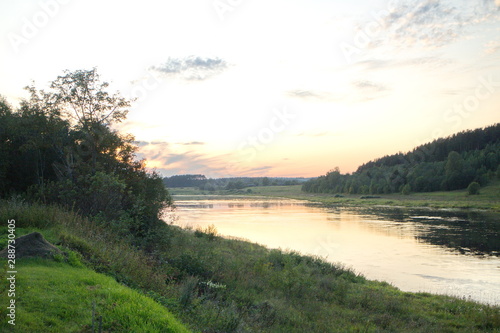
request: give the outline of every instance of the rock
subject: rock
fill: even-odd
[[[27,235],[19,237],[15,241],[15,258],[17,259],[25,257],[51,257],[55,254],[62,254],[62,251],[47,241],[43,236],[43,235],[37,232],[34,232]],[[7,258],[8,252],[7,247],[0,252],[0,257]]]

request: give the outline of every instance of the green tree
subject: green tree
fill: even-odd
[[[131,103],[117,93],[111,95],[106,90],[110,84],[106,82],[102,82],[95,68],[90,70],[65,71],[65,75],[57,77],[51,84],[50,88],[54,91],[49,94],[50,104],[56,106],[57,109],[63,110],[71,121],[73,125],[81,131],[83,142],[87,147],[91,162],[92,171],[96,172],[97,158],[98,154],[102,152],[102,146],[101,141],[105,135],[109,133],[109,126],[114,123],[118,123],[125,119]],[[35,90],[31,86],[29,89]]]
[[[267,177],[263,177],[262,180],[262,186],[269,186],[270,184],[270,179]]]
[[[445,166],[445,178],[442,184],[443,190],[454,190],[462,188],[465,188],[470,181],[464,175],[464,161],[462,157],[459,153],[455,151],[451,151],[448,155]]]
[[[445,166],[446,174],[447,175],[449,175],[455,173],[459,173],[462,171],[463,167],[463,160],[461,156],[458,152],[454,151],[451,151],[448,156],[447,161]]]

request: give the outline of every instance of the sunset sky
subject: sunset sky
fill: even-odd
[[[0,3],[0,93],[16,106],[27,94],[22,88],[33,81],[41,89],[65,70],[97,68],[102,78],[127,97],[137,97],[126,121],[115,127],[121,131],[134,134],[140,148],[140,156],[148,159],[148,166],[165,175],[200,173],[212,177],[245,176],[318,176],[337,166],[344,172],[353,172],[360,164],[381,156],[409,150],[420,144],[464,130],[500,123],[500,0],[403,0],[397,1],[341,0],[185,0],[181,1],[5,0]]]

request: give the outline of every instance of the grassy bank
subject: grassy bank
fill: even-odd
[[[352,195],[347,195],[337,196],[332,194],[318,193],[307,193],[301,191],[301,185],[287,186],[262,186],[249,188],[237,191],[220,191],[213,193],[199,190],[195,188],[174,188],[170,190],[173,195],[182,195],[186,196],[193,195],[240,195],[261,196],[280,197],[312,201],[328,205],[351,206],[374,206],[378,205],[402,207],[419,207],[459,209],[475,209],[488,210],[496,212],[500,212],[500,181],[496,181],[480,189],[480,195],[468,195],[466,190],[451,191],[447,192],[442,191],[438,192],[412,193],[408,195],[396,194],[389,194],[372,196]]]
[[[179,323],[167,309],[151,299],[137,292],[118,283],[111,277],[97,273],[87,268],[72,264],[45,259],[20,259],[17,264],[16,285],[16,332],[92,332],[92,320],[94,316],[94,327],[96,332],[99,327],[99,317],[102,317],[102,330],[108,332],[112,331],[133,332],[189,332],[183,325]],[[14,327],[6,322],[7,309],[4,305],[6,300],[2,296],[1,318],[0,331],[5,332],[13,331]],[[6,295],[5,274],[2,274],[2,295]],[[6,262],[2,261],[3,267]]]
[[[159,311],[166,309],[192,330],[203,332],[490,332],[500,330],[500,309],[446,296],[403,292],[383,282],[369,281],[352,271],[316,258],[279,250],[271,250],[252,243],[219,237],[215,229],[197,230],[185,230],[165,224],[163,242],[147,252],[131,245],[130,239],[115,231],[113,226],[96,223],[57,208],[11,202],[0,202],[0,220],[15,219],[18,236],[33,231],[38,231],[64,251],[74,253],[68,263],[43,260],[26,261],[19,264],[19,298],[26,310],[19,310],[17,319],[25,321],[27,325],[61,325],[61,332],[84,332],[85,327],[70,326],[73,321],[88,326],[91,313],[91,301],[96,300],[99,312],[110,331],[136,331],[121,328],[140,321],[146,315],[133,306],[127,308],[124,299],[143,304],[139,308],[151,308],[152,316],[163,317]],[[7,228],[1,227],[1,245],[5,244]],[[37,319],[36,311],[47,313],[42,324]],[[124,292],[119,284],[135,289],[136,293]],[[1,309],[5,309],[6,299],[2,291]],[[73,294],[80,295],[81,305],[76,302]],[[75,318],[74,312],[82,313],[81,318]],[[62,277],[51,277],[50,271]],[[62,308],[62,303],[69,304],[67,309]],[[86,268],[77,267],[80,261]],[[2,277],[3,292],[6,282]],[[2,326],[5,317],[2,311]],[[156,330],[147,328],[144,332]]]

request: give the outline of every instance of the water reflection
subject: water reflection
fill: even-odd
[[[333,262],[341,262],[370,278],[387,281],[406,291],[426,291],[456,295],[496,304],[500,303],[500,246],[498,216],[475,212],[434,211],[418,209],[370,208],[351,209],[337,208],[327,208],[295,200],[257,199],[232,198],[228,200],[176,200],[178,220],[177,224],[185,226],[204,226],[214,223],[221,234],[247,239],[270,247],[296,250],[308,254],[320,255]]]
[[[463,254],[487,255],[500,256],[500,223],[498,223],[498,214],[482,212],[446,211],[434,211],[419,209],[388,209],[372,208],[364,210],[366,213],[383,221],[401,221],[400,225],[409,226],[414,236],[418,241],[443,246],[458,251]],[[396,226],[396,223],[392,223],[391,226]]]

